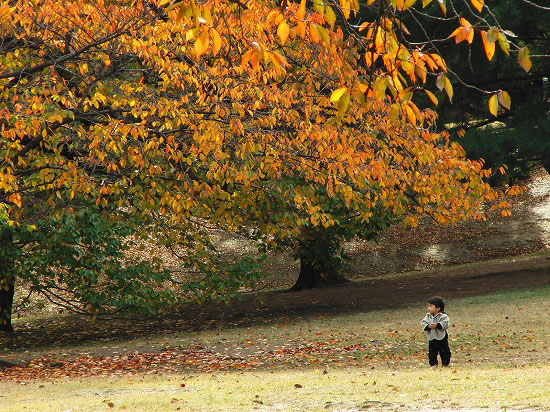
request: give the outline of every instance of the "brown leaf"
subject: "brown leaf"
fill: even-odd
[[[180,401],[176,398],[172,398],[170,402],[172,403],[170,404],[173,404],[178,402]]]
[[[113,408],[115,406],[114,403],[110,402],[107,404],[109,408]]]
[[[299,384],[295,384],[294,386],[296,389],[303,388],[303,386]]]

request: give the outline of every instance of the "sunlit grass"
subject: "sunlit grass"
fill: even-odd
[[[254,410],[275,411],[294,411],[359,410],[369,405],[372,409],[389,410],[408,408],[539,408],[545,410],[550,406],[550,391],[543,376],[550,376],[550,367],[541,365],[515,369],[499,369],[490,366],[437,369],[424,368],[372,369],[351,368],[343,369],[314,369],[285,371],[225,372],[213,374],[178,375],[104,379],[97,378],[51,382],[32,382],[25,386],[9,383],[2,384],[1,408],[9,412],[29,411],[72,411],[121,410],[156,412],[176,410],[193,411],[250,411]]]

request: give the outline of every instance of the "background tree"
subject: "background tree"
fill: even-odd
[[[0,200],[5,206],[4,227],[26,227],[38,216],[62,215],[79,198],[115,215],[122,211],[134,217],[171,247],[181,240],[186,269],[207,274],[207,280],[192,284],[191,292],[208,298],[233,291],[250,279],[248,262],[221,269],[204,228],[205,224],[243,234],[257,241],[260,249],[292,248],[301,262],[301,278],[295,289],[341,278],[340,241],[354,237],[374,238],[388,225],[400,222],[414,226],[423,215],[445,224],[471,217],[481,218],[480,205],[499,196],[484,180],[491,172],[483,169],[481,162],[465,159],[463,148],[435,129],[436,113],[412,102],[420,89],[435,103],[437,99],[423,85],[433,81],[452,99],[453,93],[444,59],[425,43],[423,49],[406,39],[408,31],[398,16],[415,2],[368,1],[376,18],[357,27],[357,35],[348,36],[336,25],[333,6],[316,3],[310,11],[304,2],[276,7],[272,2],[246,1],[180,2],[171,6],[168,1],[104,2],[36,0],[35,2],[1,2],[0,25],[3,35],[0,48],[0,110],[2,126]],[[339,2],[345,20],[359,10],[358,2]],[[487,27],[459,26],[461,36]],[[328,255],[312,254],[326,238]],[[500,202],[504,214],[509,214],[507,202]]]

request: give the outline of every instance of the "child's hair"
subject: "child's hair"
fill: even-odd
[[[428,303],[431,304],[432,304],[440,309],[440,312],[444,312],[445,306],[445,302],[443,298],[438,296],[434,296],[429,299],[428,298]]]

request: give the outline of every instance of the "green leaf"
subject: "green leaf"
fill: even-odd
[[[314,0],[314,6],[317,11],[321,14],[324,15],[325,11],[325,4],[324,0]]]
[[[335,22],[336,22],[336,15],[333,10],[330,6],[326,6],[325,11],[325,15],[327,22],[331,25],[329,26],[333,27]]]

